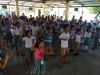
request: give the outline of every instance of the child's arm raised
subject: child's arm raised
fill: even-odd
[[[10,58],[13,56],[13,52],[11,51],[6,54],[6,58],[3,64],[0,60],[0,68],[5,69],[6,66],[9,59]]]
[[[8,50],[8,49],[2,41],[0,39],[0,45],[7,50]]]
[[[56,35],[57,38],[60,34],[60,31],[59,29]]]
[[[37,41],[35,37],[34,39],[34,42],[31,47],[30,50],[35,50],[35,45]]]
[[[21,31],[20,40],[22,40],[24,32],[24,30]]]

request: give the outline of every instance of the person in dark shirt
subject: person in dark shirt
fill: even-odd
[[[100,35],[100,28],[97,28],[96,30],[94,43],[92,50],[98,49],[97,45],[99,41]]]

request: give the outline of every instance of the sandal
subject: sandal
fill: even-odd
[[[59,64],[59,67],[62,67],[62,64]]]
[[[63,64],[68,64],[68,61],[64,61]]]
[[[55,57],[55,54],[50,54],[51,57]]]

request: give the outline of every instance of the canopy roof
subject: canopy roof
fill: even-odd
[[[63,8],[67,5],[65,5],[67,1],[67,0],[18,0],[19,6],[33,7],[42,7],[43,3],[46,2],[47,7],[52,7],[52,8],[56,7]],[[73,7],[83,7],[81,6],[88,7],[99,7],[100,5],[100,0],[69,0],[70,2],[70,6]],[[15,0],[0,0],[0,5],[13,5],[14,7],[15,3]]]

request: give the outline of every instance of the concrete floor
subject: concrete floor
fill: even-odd
[[[67,61],[68,59],[69,63],[70,64],[64,65],[63,66],[61,69],[58,65],[58,63],[60,52],[60,44],[59,46],[58,42],[54,42],[54,51],[56,55],[56,57],[52,57],[48,56],[48,60],[46,61],[47,69],[47,74],[50,75],[100,75],[100,48],[97,50],[92,50],[90,49],[88,53],[84,53],[81,51],[80,50],[80,55],[76,57],[73,57],[72,55],[73,53],[68,54]],[[30,71],[33,63],[32,63],[28,66],[26,66],[24,62],[25,58],[20,56],[16,56],[15,51],[15,49],[13,49],[14,53],[14,55],[9,61],[7,65],[7,68],[4,70],[3,75],[30,75]],[[91,49],[92,45],[92,43],[90,47]]]

